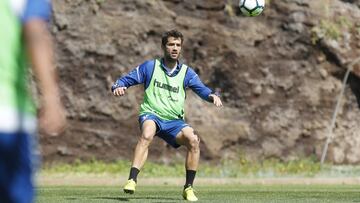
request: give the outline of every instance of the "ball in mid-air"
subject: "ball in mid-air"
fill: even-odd
[[[246,16],[252,17],[260,15],[264,9],[265,5],[265,0],[240,0],[239,2],[239,6],[242,13]]]

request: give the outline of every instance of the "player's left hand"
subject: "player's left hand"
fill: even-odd
[[[219,96],[218,96],[214,94],[210,94],[209,96],[212,100],[214,104],[218,107],[224,106],[222,104],[222,102]]]

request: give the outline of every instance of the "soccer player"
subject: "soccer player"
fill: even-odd
[[[145,90],[144,99],[140,109],[139,123],[141,127],[141,135],[136,146],[130,174],[127,182],[124,188],[124,192],[134,194],[137,181],[137,175],[147,159],[148,149],[151,142],[155,135],[161,138],[174,148],[178,148],[182,145],[186,146],[187,152],[185,165],[186,171],[186,182],[184,186],[183,195],[184,199],[190,201],[196,201],[199,199],[194,195],[193,183],[198,165],[200,154],[199,144],[200,140],[193,130],[184,120],[184,105],[186,94],[186,89],[190,88],[203,99],[213,103],[218,107],[222,106],[222,102],[218,95],[203,84],[193,69],[184,64],[182,64],[178,61],[181,52],[184,39],[182,33],[176,30],[171,30],[164,33],[162,37],[162,42],[163,58],[151,60],[145,62],[136,68],[127,75],[118,79],[112,86],[112,91],[115,96],[123,96],[128,87],[139,84],[144,84]]]
[[[34,169],[34,144],[37,126],[36,125],[36,109],[30,97],[28,89],[27,70],[27,58],[30,59],[33,72],[36,77],[41,94],[40,101],[41,105],[40,114],[40,128],[47,134],[56,135],[62,131],[66,123],[64,109],[59,98],[59,92],[55,74],[55,68],[53,62],[53,54],[50,35],[48,31],[46,22],[49,18],[50,12],[50,2],[47,0],[0,0],[0,203],[29,203],[34,201],[34,189],[32,180]]]

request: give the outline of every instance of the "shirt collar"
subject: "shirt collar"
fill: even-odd
[[[177,64],[176,69],[173,73],[172,75],[174,75],[178,73],[182,65],[179,60],[177,60]],[[164,63],[164,58],[161,58],[160,62],[161,60],[161,66],[166,73],[168,73],[165,67],[166,67]]]

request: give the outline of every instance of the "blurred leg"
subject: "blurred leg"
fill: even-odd
[[[32,180],[32,168],[30,154],[29,135],[23,133],[5,134],[0,134],[0,199],[5,202],[28,203],[33,201],[34,192]]]

